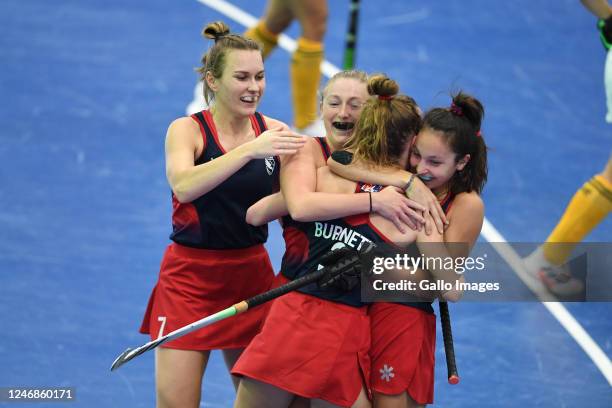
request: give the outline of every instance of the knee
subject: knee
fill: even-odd
[[[317,7],[319,8],[314,8],[300,18],[300,23],[302,31],[302,36],[307,39],[313,41],[322,42],[326,33],[327,25],[328,11],[326,7]]]

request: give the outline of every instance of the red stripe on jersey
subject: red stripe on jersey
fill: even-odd
[[[197,114],[194,114],[190,117],[194,120],[195,120],[198,125],[200,129],[201,134],[203,141],[203,145],[202,154],[206,148],[207,144],[206,132],[205,131],[203,123],[200,121],[196,115]]]
[[[259,127],[259,125],[255,116],[256,115],[250,115],[249,118],[251,122],[252,126],[252,127],[255,131],[255,137],[259,136],[260,133],[261,135],[261,130]]]
[[[209,110],[206,110],[203,112],[205,120],[210,130],[217,145],[223,154],[224,154],[228,153],[226,151],[220,142],[218,136],[217,130],[215,125],[211,114]]]
[[[347,217],[344,217],[344,221],[349,225],[353,227],[360,225],[368,225],[376,234],[380,236],[380,238],[386,242],[395,246],[394,242],[390,239],[382,232],[371,222],[370,215],[367,213],[359,214]]]
[[[196,207],[191,203],[180,203],[173,192],[172,197],[172,222],[174,230],[182,230],[185,234],[201,240],[200,222],[198,213]]]

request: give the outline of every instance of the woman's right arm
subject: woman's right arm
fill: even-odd
[[[436,197],[422,181],[412,173],[398,168],[385,168],[376,166],[361,162],[352,161],[346,164],[342,164],[334,159],[333,156],[328,159],[327,164],[332,171],[342,177],[350,180],[382,185],[387,186],[394,186],[403,189],[410,183],[410,185],[405,194],[411,199],[426,207],[433,219],[438,232],[442,234],[444,231],[444,226],[447,222],[446,217]],[[429,233],[432,231],[425,231]]]
[[[371,194],[372,200],[372,208],[370,208],[370,194],[341,194],[316,192],[316,183],[317,169],[321,164],[317,165],[315,158],[320,153],[318,145],[314,140],[310,140],[299,152],[286,158],[281,167],[281,189],[286,202],[289,213],[295,221],[321,221],[363,213],[376,212],[393,222],[400,231],[405,231],[405,225],[415,228],[417,227],[412,219],[422,219],[410,206],[410,202],[401,194],[391,189]]]
[[[179,202],[190,202],[212,190],[235,173],[248,162],[253,159],[284,154],[293,154],[305,144],[304,138],[288,130],[273,129],[265,132],[252,141],[239,146],[217,158],[206,163],[195,165],[198,142],[201,138],[199,126],[193,119],[186,117],[175,120],[168,128],[165,144],[166,172],[168,181]]]

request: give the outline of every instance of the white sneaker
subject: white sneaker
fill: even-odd
[[[557,266],[546,260],[541,246],[524,259],[523,263],[530,276],[537,279],[553,294],[557,296],[566,298],[575,296],[584,290],[584,283],[578,279],[574,278],[569,271],[567,264],[561,266]]]
[[[325,137],[326,132],[322,119],[318,119],[303,128],[293,128],[295,132],[301,134],[316,137]]]

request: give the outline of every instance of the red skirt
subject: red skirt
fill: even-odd
[[[144,334],[150,334],[152,340],[228,307],[240,301],[270,289],[274,278],[272,267],[267,253],[262,244],[245,249],[227,250],[211,250],[191,248],[174,243],[169,245],[163,257],[158,281],[151,295],[140,330]],[[163,347],[188,350],[204,350],[242,348],[247,346],[252,339],[260,330],[269,309],[270,304],[264,304],[246,313],[227,319],[164,344]]]
[[[410,397],[419,404],[433,404],[434,384],[436,321],[435,315],[423,311],[416,308],[390,303],[375,303],[370,306],[368,313],[371,321],[372,345],[370,352],[372,363],[371,385],[372,391],[389,395],[396,395],[406,391]]]
[[[232,374],[243,375],[275,386],[300,396],[311,399],[321,399],[340,406],[350,407],[357,398],[363,386],[367,386],[369,375],[369,362],[368,351],[370,344],[369,321],[365,307],[358,308],[325,300],[296,292],[290,292],[274,301],[262,330],[252,341],[232,369]]]

